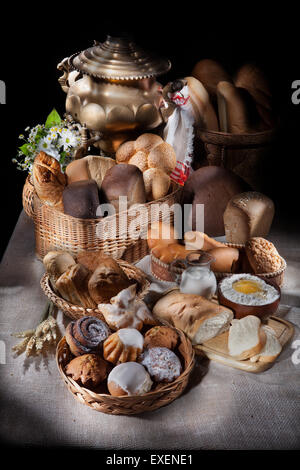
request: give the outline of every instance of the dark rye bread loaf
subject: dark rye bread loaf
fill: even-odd
[[[234,173],[221,167],[213,166],[207,166],[199,169],[192,174],[188,179],[184,187],[181,201],[182,205],[186,204],[190,204],[191,208],[186,208],[184,216],[186,222],[185,231],[192,230],[204,231],[207,235],[215,237],[225,235],[223,216],[228,202],[234,195],[251,189],[247,183]],[[196,224],[196,218],[197,204],[204,204],[204,228]],[[202,209],[198,207],[200,213]],[[201,221],[199,217],[198,223]]]
[[[63,199],[64,213],[77,218],[88,219],[96,218],[97,209],[100,204],[98,190],[98,186],[94,180],[84,180],[71,183],[67,185],[63,192]]]

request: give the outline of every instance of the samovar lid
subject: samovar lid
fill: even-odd
[[[141,79],[153,77],[166,73],[171,67],[171,62],[165,59],[159,58],[154,55],[147,52],[135,44],[132,40],[127,37],[117,37],[107,36],[106,41],[102,43],[95,41],[94,46],[74,55],[69,58],[69,63],[71,68],[96,78],[118,80],[126,80]]]

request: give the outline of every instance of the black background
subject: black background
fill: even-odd
[[[207,14],[200,9],[198,14],[189,6],[181,4],[179,8],[170,6],[166,13],[160,12],[160,4],[147,16],[144,11],[138,10],[138,15],[134,21],[131,14],[117,20],[104,19],[104,14],[98,16],[97,9],[88,22],[78,13],[75,20],[67,15],[49,18],[48,12],[33,22],[27,16],[20,26],[1,31],[1,45],[0,79],[6,82],[7,104],[0,106],[1,180],[1,255],[6,246],[22,207],[21,194],[26,174],[18,171],[11,161],[20,143],[18,137],[26,128],[43,122],[54,106],[63,115],[66,94],[61,90],[57,80],[61,74],[56,67],[63,58],[91,46],[94,39],[104,41],[107,34],[130,33],[138,44],[172,61],[170,73],[158,78],[162,85],[175,78],[189,75],[196,62],[204,57],[219,60],[231,73],[244,62],[253,61],[263,68],[270,80],[281,123],[279,138],[265,173],[265,192],[275,200],[277,211],[288,221],[287,229],[296,230],[299,217],[294,207],[298,199],[299,178],[297,164],[300,157],[299,146],[299,131],[300,105],[291,104],[292,82],[300,78],[298,44],[298,28],[296,13],[281,10],[275,21],[274,11],[263,18],[258,8],[253,17],[249,15],[249,6],[241,4],[238,16],[230,17],[230,22],[217,7]],[[113,6],[107,18],[111,17]],[[19,12],[19,21],[23,15]]]

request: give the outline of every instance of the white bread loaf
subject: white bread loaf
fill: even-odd
[[[282,347],[274,331],[268,325],[263,325],[261,328],[263,329],[266,335],[266,342],[259,354],[250,358],[251,362],[273,362],[280,353],[282,351]]]
[[[173,290],[164,296],[154,305],[153,312],[154,316],[163,321],[165,321],[175,327],[182,330],[189,338],[193,344],[200,344],[228,330],[233,317],[233,312],[229,309],[208,300],[198,295],[181,293],[177,290]]]
[[[232,320],[228,337],[228,348],[229,354],[238,360],[245,360],[259,353],[266,343],[266,335],[264,331],[261,327],[261,320],[257,317],[253,315],[249,315],[242,318]]]
[[[261,237],[266,238],[269,232],[273,219],[275,210],[273,201],[268,197],[261,193],[254,191],[249,191],[233,196],[227,204],[223,217],[227,242],[241,244],[245,244],[248,239],[254,237]]]

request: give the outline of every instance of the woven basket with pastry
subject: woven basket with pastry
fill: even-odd
[[[107,157],[89,155],[78,160],[72,161],[66,168],[65,174],[61,171],[60,164],[52,157],[41,151],[35,159],[32,171],[32,177],[27,179],[23,191],[23,204],[25,212],[33,217],[35,225],[36,251],[38,257],[43,258],[49,250],[68,251],[75,254],[83,250],[101,251],[116,258],[122,258],[133,263],[147,254],[147,245],[143,237],[147,229],[149,220],[172,220],[173,213],[166,208],[173,206],[178,199],[180,188],[176,183],[172,182],[169,175],[175,166],[176,158],[173,148],[156,134],[142,134],[134,141],[128,141],[121,145],[117,151],[114,159]]]
[[[61,310],[68,316],[74,320],[86,315],[92,315],[103,319],[103,314],[99,309],[99,304],[108,303],[121,291],[126,289],[128,301],[132,298],[142,300],[149,288],[150,284],[144,272],[123,260],[115,259],[104,255],[98,252],[79,252],[76,258],[67,252],[51,251],[45,256],[43,261],[46,271],[41,280],[41,286],[46,296]]]
[[[66,330],[66,336],[58,343],[56,356],[59,371],[66,385],[75,399],[97,411],[109,414],[120,415],[127,415],[136,414],[157,409],[170,403],[181,395],[187,384],[194,362],[194,354],[191,344],[182,331],[170,327],[162,326],[132,325],[118,329],[115,321],[116,313],[111,305],[106,312],[107,323],[93,317],[86,316],[69,324]]]

